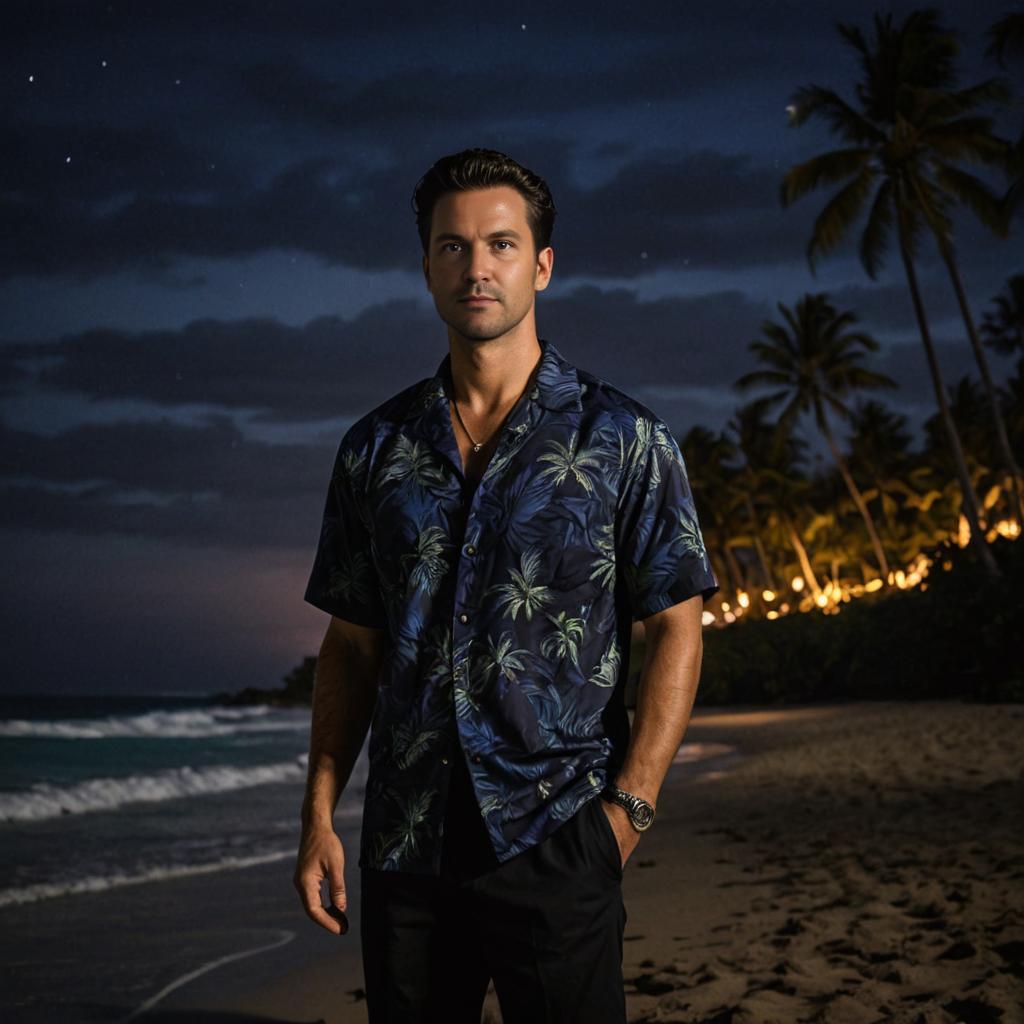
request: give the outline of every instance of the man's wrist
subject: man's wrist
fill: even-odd
[[[655,816],[655,808],[653,804],[637,794],[626,791],[616,783],[608,783],[602,793],[604,799],[621,807],[626,813],[633,828],[638,832],[646,831],[653,823]]]
[[[332,832],[334,827],[333,818],[333,812],[329,809],[314,807],[304,804],[301,811],[300,818],[303,831],[318,830],[325,829]]]

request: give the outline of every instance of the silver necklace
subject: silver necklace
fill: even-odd
[[[472,452],[478,453],[486,442],[477,442],[473,439],[468,430],[461,415],[457,401],[453,397],[452,402],[459,422],[462,428],[472,445]],[[526,384],[510,407],[514,407],[532,381],[533,375],[532,373]],[[495,432],[500,429],[500,424]],[[492,434],[492,439],[495,434]]]

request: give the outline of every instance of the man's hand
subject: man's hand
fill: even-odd
[[[344,914],[347,909],[347,898],[344,880],[344,853],[341,841],[335,832],[329,827],[311,827],[303,830],[293,882],[300,895],[306,913],[315,922],[334,934],[344,934],[347,930],[347,920],[343,923],[333,916],[321,903],[321,882],[328,878],[331,906]]]
[[[599,798],[603,810],[607,816],[615,834],[619,847],[621,862],[623,868],[640,840],[640,833],[633,828],[626,809],[617,804],[611,803],[603,798]]]

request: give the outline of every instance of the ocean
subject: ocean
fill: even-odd
[[[54,899],[74,893],[95,891],[294,858],[308,756],[310,709],[280,709],[267,706],[226,707],[195,697],[134,697],[4,696],[0,704],[0,907]],[[357,819],[361,813],[366,767],[365,749],[337,811],[336,820]]]
[[[367,763],[365,747],[334,817],[346,853],[352,934],[340,940],[308,921],[292,883],[307,762],[310,710],[220,706],[196,697],[41,697],[0,697],[0,1013],[3,1024],[128,1024],[155,1012],[162,1021],[242,1021],[256,1018],[211,1009],[232,1006],[270,979],[295,976],[324,961],[336,986],[331,1019],[365,1021],[360,995],[358,848]],[[739,755],[730,744],[685,743],[676,756],[673,772],[711,779]]]

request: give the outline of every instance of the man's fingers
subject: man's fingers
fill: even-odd
[[[314,878],[307,875],[303,883],[301,893],[303,905],[308,916],[315,922],[334,934],[341,934],[343,930],[340,924],[325,911],[322,905],[320,891],[321,887],[319,878]]]
[[[343,912],[347,911],[347,897],[344,879],[344,858],[340,846],[336,849],[331,851],[328,856],[327,870],[329,886],[329,892],[331,904]]]

